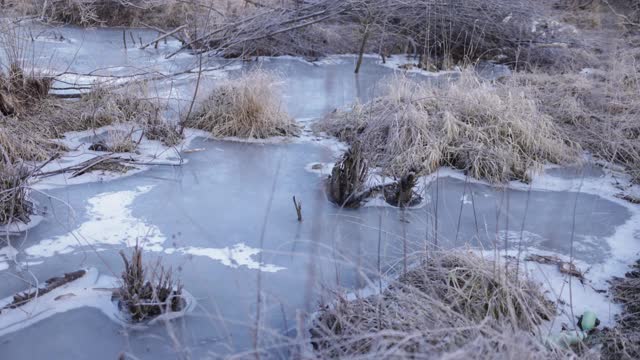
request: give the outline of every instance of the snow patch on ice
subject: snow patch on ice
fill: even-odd
[[[137,238],[142,239],[141,244],[147,248],[154,249],[161,245],[166,239],[156,226],[145,223],[143,219],[136,218],[132,214],[131,206],[135,198],[150,191],[153,186],[140,186],[134,190],[102,193],[88,200],[87,212],[90,219],[81,224],[78,228],[66,234],[51,239],[43,240],[36,244],[25,249],[25,253],[31,257],[49,257],[58,254],[64,254],[73,252],[79,247],[88,246],[100,251],[107,245],[125,245]]]
[[[231,247],[217,248],[190,247],[165,249],[164,253],[171,254],[177,253],[181,254],[207,257],[213,260],[221,262],[224,265],[234,268],[238,268],[243,266],[253,270],[260,270],[266,272],[276,272],[287,269],[276,265],[258,262],[253,257],[259,254],[262,250],[250,247],[243,243],[239,243]]]

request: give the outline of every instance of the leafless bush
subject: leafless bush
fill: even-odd
[[[409,53],[419,57],[419,62],[427,67],[444,68],[459,63],[472,63],[480,59],[488,59],[525,67],[555,66],[554,57],[570,58],[580,45],[575,35],[550,22],[545,21],[545,7],[537,2],[517,0],[510,1],[462,0],[443,1],[435,0],[404,1],[400,0],[321,0],[303,3],[268,1],[252,2],[241,10],[207,12],[191,21],[189,38],[183,48],[191,48],[227,56],[262,55],[299,55],[314,57],[335,53],[378,52],[384,56],[393,53]]]
[[[421,173],[431,173],[440,166],[447,165],[465,170],[473,177],[499,183],[514,179],[527,180],[531,172],[537,170],[544,162],[565,163],[576,159],[577,146],[567,144],[568,140],[560,135],[551,118],[539,111],[533,98],[527,96],[524,87],[505,85],[491,86],[482,82],[469,73],[464,73],[461,79],[441,88],[416,82],[404,77],[397,77],[387,82],[382,96],[367,104],[356,104],[347,112],[337,112],[314,126],[316,130],[324,131],[348,142],[361,141],[365,154],[372,164],[381,166],[387,174],[399,177],[416,170]]]
[[[122,274],[122,285],[119,292],[121,306],[127,309],[133,321],[140,321],[147,320],[169,311],[180,311],[184,306],[182,296],[182,286],[174,281],[171,269],[165,270],[163,266],[159,264],[150,267],[143,264],[142,259],[143,248],[136,244],[130,259],[121,250],[120,254],[126,267]]]
[[[35,15],[48,22],[71,24],[86,26],[104,25],[109,26],[136,26],[142,23],[166,27],[173,27],[186,22],[189,15],[192,14],[194,1],[158,0],[6,0],[5,9],[13,9],[16,14],[27,15]]]
[[[263,70],[255,69],[238,78],[227,81],[215,89],[202,104],[200,109],[195,114],[185,121],[185,125],[191,127],[207,131],[218,137],[232,136],[246,138],[265,138],[275,136],[289,136],[298,134],[299,128],[283,109],[277,87],[278,78],[273,74]]]
[[[502,267],[475,255],[462,251],[447,251],[433,254],[397,280],[392,281],[381,294],[349,301],[340,297],[334,305],[321,310],[312,325],[311,334],[315,352],[321,358],[458,358],[483,359],[487,358],[510,359],[521,356],[530,359],[558,359],[572,356],[570,352],[546,344],[537,326],[544,320],[551,318],[554,313],[554,306],[545,297],[539,286],[523,278],[516,278],[514,272],[504,273]]]

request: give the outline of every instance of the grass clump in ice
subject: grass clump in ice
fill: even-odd
[[[528,74],[524,73],[517,74],[512,81],[530,89],[537,101],[541,111],[555,120],[565,134],[603,161],[615,163],[624,166],[635,182],[640,182],[640,124],[637,120],[640,113],[640,69],[633,55],[627,50],[623,50],[616,59],[603,63],[603,69],[585,69],[579,74],[550,75],[539,73]]]
[[[119,293],[121,307],[127,310],[133,321],[137,322],[150,319],[167,312],[178,311],[183,308],[182,289],[181,284],[173,279],[171,269],[167,270],[159,263],[152,267],[145,266],[142,262],[143,248],[136,244],[129,259],[122,251],[120,252],[125,268],[122,274],[122,284]]]
[[[332,306],[322,309],[313,322],[310,330],[315,353],[320,358],[414,358],[418,357],[480,359],[491,358],[510,359],[524,353],[528,359],[543,359],[564,358],[571,353],[544,342],[544,336],[537,326],[543,321],[551,318],[555,312],[554,304],[547,300],[538,285],[515,275],[515,271],[505,274],[502,267],[468,252],[455,250],[435,253],[398,279],[391,282],[381,294],[353,300],[340,299]]]
[[[512,180],[528,180],[531,173],[540,169],[545,162],[565,163],[575,160],[579,149],[563,137],[551,118],[539,110],[534,99],[528,96],[524,88],[511,85],[489,85],[476,78],[473,74],[464,72],[459,79],[439,88],[401,76],[388,80],[381,96],[366,104],[355,104],[348,112],[338,111],[315,125],[316,130],[326,132],[346,142],[360,141],[363,145],[363,151],[373,166],[380,166],[389,175],[401,177],[413,170],[423,174],[433,172],[440,166],[450,166],[467,171],[474,178],[487,180],[493,183],[502,183]]]
[[[33,214],[33,204],[28,197],[28,180],[30,175],[28,170],[24,167],[20,165],[15,165],[7,161],[0,162],[0,225],[5,225],[13,222],[17,220],[27,224],[29,221],[29,216]]]
[[[328,196],[331,201],[341,206],[348,207],[358,207],[365,196],[364,190],[364,186],[367,179],[368,169],[367,162],[363,155],[360,142],[354,142],[350,149],[345,153],[340,161],[335,164],[327,181],[326,187]]]
[[[186,126],[208,131],[214,136],[221,137],[257,138],[262,139],[275,136],[290,136],[299,134],[299,129],[295,122],[282,108],[281,100],[277,90],[278,78],[272,73],[259,69],[255,69],[237,78],[226,81],[220,86],[214,89],[195,114],[185,121]]]
[[[21,161],[41,161],[49,159],[53,154],[65,149],[61,143],[55,140],[63,137],[66,132],[91,130],[109,125],[122,125],[141,130],[166,144],[173,145],[179,142],[181,138],[177,131],[159,130],[170,127],[161,116],[160,105],[144,96],[145,88],[144,84],[132,84],[119,89],[110,89],[103,86],[96,86],[89,92],[82,94],[79,99],[62,99],[47,95],[49,89],[33,85],[25,90],[28,96],[20,92],[3,92],[2,89],[12,89],[16,87],[0,86],[0,100],[10,98],[4,107],[13,109],[13,111],[0,114],[0,146],[5,154],[12,162]],[[121,152],[130,152],[135,150],[136,144],[129,136],[113,136],[110,151]],[[37,83],[37,78],[30,78],[23,83]]]
[[[20,65],[16,63],[11,63],[6,74],[0,69],[0,114],[6,116],[17,114],[23,111],[24,108],[46,97],[51,86],[52,78],[41,76],[34,74],[26,74]]]

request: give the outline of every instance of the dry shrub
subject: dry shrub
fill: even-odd
[[[409,358],[510,359],[523,356],[528,359],[538,359],[563,358],[571,353],[546,345],[537,325],[553,316],[555,311],[553,304],[546,299],[539,286],[523,278],[516,278],[513,272],[505,273],[502,267],[475,255],[462,251],[447,251],[434,254],[388,286],[381,294],[349,301],[342,298],[333,306],[322,309],[312,324],[311,333],[315,352],[321,358]]]
[[[417,0],[408,2],[403,0],[349,0],[341,1],[327,0],[312,2],[303,6],[295,2],[286,3],[263,0],[264,6],[245,6],[241,12],[220,12],[220,18],[213,19],[207,14],[197,19],[190,38],[203,39],[192,44],[195,48],[209,50],[225,56],[298,55],[314,58],[323,55],[363,51],[383,54],[408,53],[416,56],[426,68],[448,68],[457,64],[469,64],[481,60],[494,60],[520,67],[568,65],[554,61],[556,57],[571,58],[581,45],[581,41],[567,27],[552,21],[545,22],[545,7],[540,2],[517,0],[504,1],[486,0]],[[552,51],[547,46],[553,44],[563,44]]]
[[[121,306],[127,309],[133,321],[137,322],[150,319],[167,312],[181,310],[184,306],[182,296],[182,284],[173,280],[171,268],[167,270],[158,262],[155,266],[147,267],[142,262],[142,248],[137,243],[129,260],[122,250],[120,254],[123,260],[125,268],[122,274],[122,285],[119,292]]]
[[[33,204],[28,198],[28,179],[30,175],[28,170],[24,167],[20,165],[14,165],[5,160],[0,162],[0,225],[5,225],[14,221],[20,221],[26,224],[29,222],[29,217],[33,212]]]
[[[193,9],[192,2],[169,0],[6,0],[5,8],[17,15],[36,15],[49,22],[89,26],[99,25],[104,26],[138,26],[142,23],[164,27],[176,27],[185,22]]]
[[[547,75],[539,73],[529,74],[517,74],[512,81],[527,86],[538,100],[540,109],[561,124],[566,135],[603,160],[625,166],[636,182],[640,179],[640,125],[637,120],[640,113],[640,69],[631,56],[623,56],[609,62],[603,70],[588,69],[581,74]]]
[[[283,109],[277,87],[278,78],[272,73],[258,69],[254,69],[236,79],[228,80],[214,90],[202,104],[198,111],[185,121],[186,126],[207,131],[218,137],[265,138],[276,136],[290,136],[299,134],[299,128]]]
[[[0,66],[0,115],[9,116],[17,114],[21,112],[27,107],[32,106],[47,96],[53,79],[49,77],[39,76],[35,74],[27,75],[18,63],[11,63],[8,70],[7,74],[3,73]]]
[[[184,136],[179,130],[177,125],[171,124],[164,120],[158,117],[154,117],[149,119],[146,123],[143,123],[143,128],[145,137],[151,140],[157,140],[162,142],[166,146],[170,146],[170,147],[178,145],[182,140]]]
[[[158,104],[146,98],[144,84],[133,84],[117,90],[96,86],[92,91],[82,95],[80,99],[61,99],[48,96],[43,92],[29,92],[29,97],[24,99],[14,91],[9,94],[15,98],[19,98],[17,110],[5,116],[0,115],[0,147],[12,163],[21,160],[45,160],[54,154],[65,149],[60,143],[55,141],[69,131],[82,131],[114,124],[129,124],[133,127],[147,129],[160,128],[166,121],[160,116],[161,110]],[[135,150],[135,144],[131,139],[131,134],[127,137],[114,133],[110,140],[115,152],[129,152]],[[175,134],[167,131],[162,132],[156,131],[155,136],[164,142],[175,142]],[[23,83],[27,84],[36,82],[26,78]],[[166,139],[161,136],[167,135]]]
[[[565,163],[574,160],[578,152],[576,145],[567,145],[568,141],[560,135],[551,118],[539,111],[534,100],[526,95],[525,88],[508,85],[490,85],[482,82],[469,73],[463,73],[460,79],[442,88],[438,88],[403,77],[395,77],[384,86],[383,95],[367,104],[356,104],[347,112],[336,112],[315,126],[316,130],[324,131],[344,141],[351,142],[357,140],[362,143],[364,152],[372,164],[381,166],[386,173],[400,178],[414,169],[421,173],[431,173],[440,166],[447,165],[467,171],[473,177],[499,184],[511,180],[528,180],[530,172],[537,170],[546,162]]]

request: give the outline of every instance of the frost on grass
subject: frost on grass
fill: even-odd
[[[12,223],[16,220],[26,224],[30,221],[29,216],[33,214],[33,204],[28,197],[28,186],[27,182],[30,175],[24,167],[10,164],[12,163],[0,161],[0,225],[4,225]]]
[[[601,353],[602,359],[606,360],[623,359],[628,360],[640,358],[640,261],[637,261],[632,270],[626,274],[624,278],[614,278],[611,283],[611,288],[614,300],[623,305],[623,312],[619,316],[617,325],[612,328],[606,328],[589,340],[595,344],[602,344]]]
[[[511,82],[529,89],[538,102],[541,111],[554,119],[564,133],[603,161],[616,163],[625,167],[635,182],[640,182],[640,124],[637,120],[640,112],[640,67],[631,51],[623,50],[616,54],[616,59],[603,64],[604,69],[585,69],[579,74],[550,75],[542,73],[518,73]]]
[[[354,300],[338,299],[337,303],[320,311],[311,328],[311,340],[316,354],[321,358],[348,358],[352,357],[371,358],[413,358],[425,355],[429,358],[446,358],[483,359],[489,358],[512,359],[524,354],[529,359],[542,359],[565,358],[570,352],[545,343],[543,334],[537,326],[554,316],[554,305],[546,299],[539,286],[511,272],[505,274],[504,269],[492,262],[464,251],[448,251],[432,255],[414,269],[394,281],[380,294]]]
[[[276,136],[290,136],[299,134],[299,129],[295,122],[283,109],[277,87],[278,78],[273,74],[259,69],[250,71],[238,78],[226,81],[220,86],[213,90],[195,114],[185,121],[186,126],[208,131],[215,137],[266,138]]]
[[[381,96],[366,104],[355,103],[348,112],[338,111],[314,126],[316,130],[328,133],[350,143],[360,141],[363,145],[363,150],[372,165],[379,166],[388,174],[399,177],[416,170],[422,174],[434,172],[439,166],[450,166],[467,171],[474,178],[485,179],[493,183],[501,183],[511,180],[528,180],[531,173],[540,169],[545,162],[561,164],[576,160],[578,148],[561,135],[551,118],[540,111],[533,99],[527,96],[523,88],[504,85],[491,86],[480,81],[472,73],[463,73],[460,80],[439,88],[400,76],[387,81]]]
[[[158,104],[145,98],[145,84],[133,84],[117,91],[97,86],[89,92],[74,100],[65,100],[45,95],[37,98],[30,97],[28,101],[13,101],[14,107],[12,112],[0,113],[0,146],[3,150],[3,156],[14,162],[21,160],[31,160],[42,161],[65,149],[56,139],[63,137],[65,133],[72,131],[82,131],[114,124],[126,124],[136,131],[140,129],[166,144],[173,145],[178,141],[179,135],[160,115],[161,109]],[[110,151],[123,152],[133,151],[135,143],[131,141],[131,135],[122,137],[113,137]],[[19,95],[12,93],[14,97]]]

